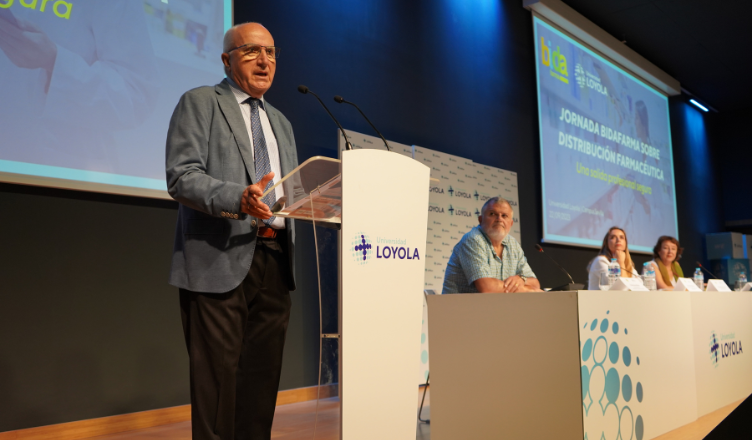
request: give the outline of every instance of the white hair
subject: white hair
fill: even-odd
[[[497,204],[506,204],[512,211],[514,214],[514,209],[509,202],[509,201],[501,197],[497,196],[491,198],[486,201],[481,210],[481,214],[485,214],[486,210],[493,206]]]

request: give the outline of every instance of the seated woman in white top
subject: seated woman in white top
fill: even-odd
[[[654,260],[650,262],[653,265],[656,276],[656,281],[658,289],[672,290],[678,278],[685,276],[678,262],[684,249],[680,247],[678,240],[669,236],[660,236],[653,250]]]
[[[616,258],[621,268],[621,277],[639,277],[639,273],[636,271],[628,249],[628,244],[626,234],[624,230],[618,227],[611,227],[603,239],[602,247],[597,257],[588,264],[589,278],[588,290],[599,290],[599,284],[601,273],[608,271],[608,266],[612,258]]]

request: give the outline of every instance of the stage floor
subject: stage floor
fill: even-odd
[[[272,438],[276,440],[314,440],[313,436],[315,401],[283,405],[277,407],[273,429]],[[191,440],[190,422],[182,422],[173,424],[103,436],[93,437],[92,440]],[[701,418],[694,422],[655,438],[655,440],[701,440],[730,413],[742,402],[739,401],[720,409]],[[315,440],[339,440],[339,398],[334,398],[320,400],[319,406],[319,416],[316,428]],[[417,405],[416,408],[416,440],[430,440],[430,424],[417,423]],[[422,415],[423,419],[430,418],[430,390],[426,398],[426,403]],[[418,404],[419,406],[422,391],[419,395]]]

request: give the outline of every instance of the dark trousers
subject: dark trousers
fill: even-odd
[[[192,432],[194,440],[270,440],[280,376],[283,351],[291,304],[286,276],[289,272],[286,254],[278,240],[259,238],[248,275],[236,289],[223,294],[198,293],[180,289],[180,303],[184,333],[190,361],[190,387],[192,411]]]

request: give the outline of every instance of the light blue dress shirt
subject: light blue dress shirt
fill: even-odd
[[[502,280],[518,274],[530,278],[536,277],[528,264],[520,244],[511,235],[507,235],[502,241],[503,250],[501,259],[496,253],[490,240],[478,225],[464,235],[460,241],[454,248],[446,269],[442,293],[479,293],[474,285],[474,281],[481,278],[494,278]]]

